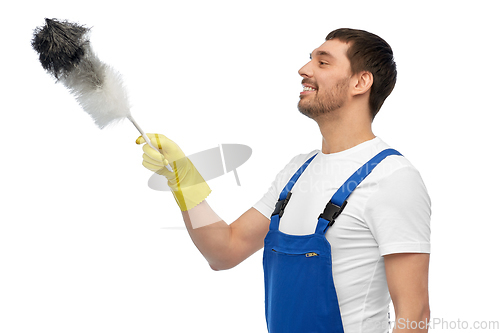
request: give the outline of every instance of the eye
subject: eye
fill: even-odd
[[[328,65],[328,63],[324,61],[319,61],[319,65]]]

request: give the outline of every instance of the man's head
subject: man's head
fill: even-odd
[[[311,61],[299,70],[299,74],[303,77],[304,90],[301,94],[298,106],[299,110],[308,117],[315,118],[320,115],[330,113],[341,108],[349,101],[349,97],[366,95],[369,111],[373,119],[380,109],[383,103],[392,91],[395,85],[397,73],[391,47],[381,38],[371,33],[361,30],[347,29],[336,29],[328,34],[325,43],[311,53]]]

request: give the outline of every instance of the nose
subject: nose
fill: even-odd
[[[312,69],[310,65],[311,63],[311,61],[307,62],[302,68],[300,68],[298,72],[300,76],[305,78],[309,78],[313,76]]]

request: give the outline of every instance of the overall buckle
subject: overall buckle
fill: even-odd
[[[334,223],[336,218],[341,214],[347,203],[347,201],[344,201],[342,205],[340,207],[334,204],[330,201],[329,201],[326,206],[322,214],[320,214],[319,218],[322,218],[328,221],[329,221],[328,226],[332,226]]]
[[[275,209],[272,215],[273,216],[277,214],[279,214],[280,219],[281,218],[284,212],[284,210],[292,194],[292,192],[288,192],[288,193],[285,199],[281,200],[279,200],[276,204]]]

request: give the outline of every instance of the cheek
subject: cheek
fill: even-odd
[[[334,89],[331,83],[327,81],[322,81],[324,82],[318,83],[318,93],[323,95],[327,95],[332,93]]]
[[[318,89],[318,90],[322,90],[324,92],[331,91],[334,86],[334,84],[332,83],[336,82],[335,78],[331,76],[327,75],[323,75],[316,78],[316,82]]]

